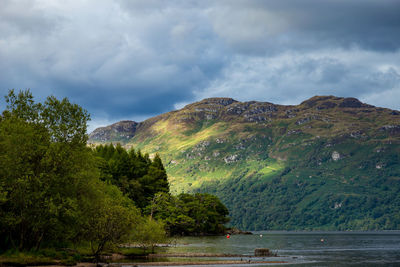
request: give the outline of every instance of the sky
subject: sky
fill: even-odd
[[[332,95],[344,97],[356,97],[363,102],[400,111],[400,0],[278,0],[274,1],[242,0],[172,0],[168,1],[144,0],[75,0],[65,1],[43,0],[0,0],[0,96],[6,95],[9,89],[24,90],[29,88],[38,102],[51,95],[61,98],[65,97],[88,110],[92,119],[89,125],[89,131],[125,119],[140,121],[159,114],[180,108],[189,103],[210,97],[230,97],[240,101],[264,101],[280,104],[298,104],[315,95]],[[0,109],[4,111],[5,103],[3,97],[0,101]]]

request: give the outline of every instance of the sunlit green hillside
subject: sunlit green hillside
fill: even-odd
[[[180,110],[166,113],[133,126],[133,132],[121,131],[123,136],[115,137],[117,124],[98,129],[91,134],[91,143],[119,141],[125,145],[151,154],[159,153],[165,163],[173,192],[192,191],[211,192],[219,196],[230,210],[233,225],[249,230],[270,229],[400,229],[400,112],[379,108],[362,103],[355,98],[322,97],[314,97],[296,106],[286,106],[260,102],[240,102],[227,98],[212,98],[191,104]],[[104,138],[108,131],[113,132],[113,138]]]

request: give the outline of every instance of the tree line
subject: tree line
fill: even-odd
[[[94,150],[97,160],[100,172],[100,179],[116,186],[140,208],[143,214],[163,223],[168,234],[171,235],[197,235],[218,234],[222,233],[226,230],[224,224],[228,222],[228,210],[217,197],[206,193],[192,195],[183,193],[175,197],[169,193],[169,185],[166,171],[158,154],[151,160],[148,154],[142,154],[140,150],[136,151],[133,149],[127,151],[119,145],[110,144],[97,146]]]
[[[93,149],[87,146],[87,122],[91,119],[86,110],[65,98],[60,100],[50,95],[43,103],[36,103],[29,90],[17,92],[11,89],[5,98],[7,106],[0,116],[0,252],[10,249],[25,250],[39,249],[43,247],[65,247],[87,242],[96,258],[107,247],[125,242],[140,242],[146,246],[163,239],[166,235],[185,234],[216,234],[225,231],[224,225],[228,220],[228,210],[216,197],[206,194],[172,196],[169,192],[169,186],[166,171],[158,154],[152,160],[149,155],[133,150],[127,151],[119,145],[112,145],[99,146]]]

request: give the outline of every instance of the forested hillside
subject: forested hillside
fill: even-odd
[[[123,146],[138,149],[151,154],[158,153],[165,163],[172,191],[176,194],[183,192],[208,192],[218,195],[231,212],[231,225],[248,230],[275,229],[359,229],[400,229],[400,112],[365,104],[354,98],[344,98],[332,96],[316,96],[297,105],[287,106],[255,101],[241,102],[228,98],[210,98],[189,105],[179,110],[166,113],[135,124],[135,130],[131,132],[124,131],[122,136],[118,136],[119,123],[95,130],[90,136],[89,143],[121,142]],[[112,130],[113,136],[106,134]]]

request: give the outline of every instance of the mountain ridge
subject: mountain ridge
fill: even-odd
[[[274,112],[277,112],[279,108],[286,111],[286,118],[292,118],[296,116],[294,112],[299,111],[298,107],[305,109],[304,107],[313,108],[320,110],[337,108],[350,109],[343,112],[352,113],[351,109],[358,109],[367,108],[361,112],[369,113],[374,109],[380,112],[384,111],[388,111],[390,115],[396,116],[400,115],[399,111],[386,108],[377,107],[363,103],[357,99],[350,97],[320,96],[315,96],[302,102],[298,105],[281,105],[268,102],[251,101],[245,102],[240,102],[232,98],[222,97],[206,98],[200,101],[189,104],[180,109],[161,114],[141,122],[137,122],[129,120],[125,120],[114,123],[108,126],[96,128],[93,132],[89,134],[89,143],[101,142],[120,141],[124,143],[128,142],[133,137],[138,129],[145,128],[161,119],[176,113],[183,112],[194,108],[196,112],[205,112],[205,119],[215,119],[212,113],[216,113],[220,107],[217,109],[206,108],[217,105],[225,107],[235,104],[238,104],[227,111],[232,114],[241,115],[244,111],[251,106],[258,105],[259,109],[254,109],[244,115],[248,122],[256,122],[265,121],[266,117],[254,116],[263,112],[263,116],[272,117]],[[304,122],[300,120],[295,123],[301,124],[313,118],[305,118]],[[117,136],[113,135],[111,132],[120,133],[119,140]]]

